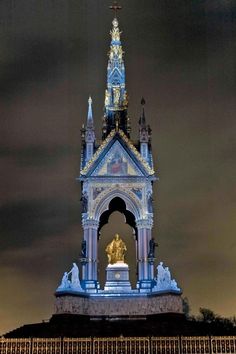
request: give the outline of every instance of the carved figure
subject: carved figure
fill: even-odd
[[[106,108],[109,104],[110,102],[110,95],[107,89],[105,91],[105,102],[104,103]]]
[[[155,256],[155,247],[159,245],[156,243],[155,242],[154,238],[151,238],[149,242],[149,249],[148,258],[154,258]]]
[[[88,201],[87,200],[87,196],[86,192],[84,193],[83,193],[81,198],[82,206],[82,213],[86,213],[87,211],[87,205]]]
[[[148,211],[149,213],[153,213],[153,198],[151,193],[148,193],[147,197],[147,201]]]
[[[123,97],[123,104],[125,107],[128,106],[128,96],[126,91],[125,90]]]
[[[166,284],[166,286],[170,286],[171,284],[171,275],[168,267],[166,267],[165,270],[165,275],[164,280]]]
[[[57,289],[57,291],[64,291],[62,290],[71,291],[77,291],[82,292],[84,291],[81,286],[80,284],[79,275],[79,269],[75,262],[74,264],[73,262],[73,266],[72,268],[69,272],[65,272],[62,278],[60,286]],[[69,278],[69,274],[70,276],[70,281]]]
[[[175,279],[174,279],[172,280],[171,281],[171,289],[173,290],[180,291],[180,288],[179,288],[177,283]]]
[[[156,291],[171,290],[180,291],[180,287],[179,289],[175,279],[172,280],[170,271],[168,267],[163,268],[163,262],[159,262],[161,263],[157,266],[157,283],[153,290]]]
[[[81,244],[81,256],[82,258],[86,258],[86,240],[83,240]]]
[[[119,103],[120,95],[120,88],[118,87],[114,88],[113,89],[114,103],[116,105],[120,104]]]
[[[164,271],[165,271],[163,266],[163,262],[160,262],[158,266],[157,267],[157,284],[159,284],[159,286],[162,282],[164,275]]]
[[[68,274],[69,273],[65,272],[62,278],[61,283],[59,287],[59,289],[66,289],[70,287],[70,282],[68,278]]]
[[[75,264],[77,263],[73,263],[73,266],[71,270],[68,274],[68,275],[71,274],[71,284],[73,287],[77,287],[80,286],[79,275],[79,269],[77,265]]]
[[[107,254],[108,258],[108,262],[109,264],[113,264],[119,262],[124,262],[124,259],[125,253],[127,250],[127,248],[124,242],[120,237],[119,234],[115,234],[115,236],[113,240],[108,244],[105,250]]]

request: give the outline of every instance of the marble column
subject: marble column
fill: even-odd
[[[138,281],[137,285],[141,292],[147,290],[151,288],[153,279],[151,278],[152,272],[153,274],[151,267],[152,267],[148,259],[149,247],[149,242],[151,239],[151,232],[153,223],[151,219],[141,219],[136,221],[136,223],[138,231],[138,260],[137,258],[138,264]]]
[[[83,280],[83,284],[86,290],[88,291],[92,291],[92,292],[97,289],[98,282],[97,269],[97,236],[99,221],[92,219],[85,219],[87,220],[83,220],[84,238],[86,242],[86,253],[87,251],[86,258],[86,264],[84,265]]]

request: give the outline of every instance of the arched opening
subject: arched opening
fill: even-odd
[[[112,199],[109,205],[109,209],[102,214],[100,218],[99,230],[98,255],[98,278],[102,289],[104,288],[105,278],[105,270],[108,264],[108,261],[105,249],[108,243],[111,242],[117,232],[125,243],[127,247],[127,251],[125,257],[125,262],[129,265],[130,273],[130,279],[133,289],[136,285],[137,277],[137,265],[136,261],[137,257],[137,246],[136,235],[137,235],[134,215],[130,211],[126,210],[126,206],[124,201],[121,198],[117,197]]]
[[[124,201],[119,197],[114,197],[109,204],[109,209],[104,212],[100,217],[100,221],[98,231],[98,236],[100,239],[100,231],[103,226],[108,223],[109,218],[111,214],[115,211],[117,211],[125,215],[125,223],[129,225],[134,229],[135,235],[136,237],[137,235],[137,231],[136,227],[135,218],[133,214],[128,210],[126,209],[126,205]]]

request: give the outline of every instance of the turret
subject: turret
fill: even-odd
[[[88,108],[87,121],[86,126],[84,131],[85,133],[85,138],[84,138],[86,145],[85,156],[85,160],[86,162],[90,160],[93,155],[94,151],[95,136],[93,119],[92,106],[92,101],[91,97],[89,97],[88,102]]]
[[[145,101],[143,97],[141,100],[142,110],[141,108],[141,113],[139,121],[139,133],[140,151],[141,155],[147,162],[149,158],[149,146],[151,135],[151,130],[149,125],[146,125],[145,111],[144,107],[145,105]]]

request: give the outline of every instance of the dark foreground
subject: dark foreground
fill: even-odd
[[[19,328],[15,329],[4,335],[5,338],[28,338],[32,337],[39,338],[47,338],[70,337],[78,338],[89,337],[116,337],[123,336],[127,337],[164,336],[210,336],[208,335],[223,336],[236,335],[236,328],[231,326],[225,326],[219,323],[209,323],[187,319],[184,315],[178,314],[165,314],[163,315],[148,316],[146,319],[121,319],[117,320],[111,319],[91,319],[87,316],[71,315],[53,315],[49,322],[45,322],[33,324],[27,324]]]

